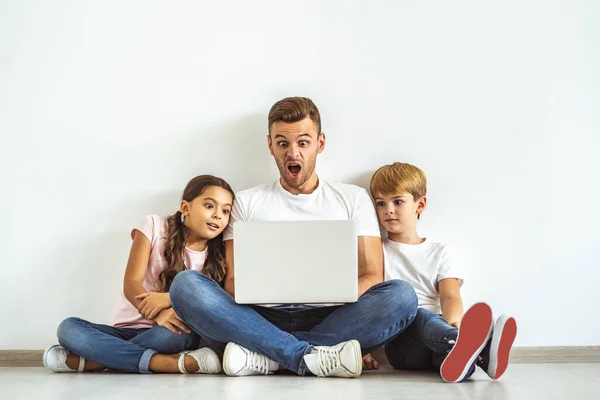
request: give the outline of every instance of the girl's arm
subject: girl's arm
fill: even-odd
[[[136,230],[134,236],[124,277],[124,294],[131,304],[137,308],[142,299],[137,299],[136,296],[146,292],[146,289],[142,286],[147,270],[151,249],[151,243],[145,235]]]
[[[124,281],[124,292],[125,296],[138,310],[144,318],[152,320],[156,317],[158,313],[167,308],[171,307],[169,293],[148,293],[142,284],[146,275],[151,249],[151,243],[145,235],[136,230],[135,233],[125,274]]]
[[[448,278],[438,281],[438,288],[443,318],[448,322],[448,324],[459,328],[462,317],[464,313],[462,299],[460,293],[460,288],[458,279],[454,278]]]

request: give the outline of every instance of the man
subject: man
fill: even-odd
[[[316,376],[358,377],[362,371],[362,352],[366,354],[388,342],[409,325],[416,315],[417,299],[412,287],[404,281],[394,280],[383,282],[382,248],[377,218],[373,205],[365,189],[352,185],[325,182],[319,179],[315,171],[317,155],[325,149],[326,136],[321,130],[321,119],[318,109],[309,98],[291,97],[279,101],[271,108],[268,119],[268,146],[281,174],[277,180],[242,191],[236,195],[229,226],[224,233],[227,273],[224,289],[208,277],[193,271],[184,271],[176,277],[171,287],[171,298],[174,309],[193,330],[206,339],[228,343],[223,359],[223,368],[229,376],[266,374],[284,367],[302,376],[308,371]],[[234,276],[233,231],[236,221],[305,220],[348,220],[356,221],[358,228],[359,298],[357,302],[343,305],[318,307],[297,305],[283,305],[272,307],[238,305],[234,300]],[[299,242],[298,251],[305,251]]]

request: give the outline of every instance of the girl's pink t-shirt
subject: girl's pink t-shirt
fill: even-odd
[[[130,232],[132,240],[137,232],[139,232],[147,237],[151,244],[151,250],[146,274],[142,285],[149,292],[158,292],[162,291],[159,277],[161,272],[166,269],[168,265],[164,257],[165,246],[167,242],[166,233],[166,219],[156,215],[149,215],[144,218],[137,227]],[[153,322],[144,318],[139,312],[127,299],[122,292],[120,301],[112,316],[111,321],[112,325],[116,327],[127,328],[152,328]],[[198,271],[202,271],[206,257],[206,250],[201,252],[195,251],[185,248],[184,257],[186,268]]]

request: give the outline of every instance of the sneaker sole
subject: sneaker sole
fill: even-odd
[[[362,353],[360,343],[356,340],[351,340],[350,342],[354,348],[355,358],[356,364],[358,368],[356,373],[351,373],[349,370],[350,378],[354,378],[359,377],[362,373]]]
[[[517,333],[517,328],[516,321],[513,317],[503,316],[502,315],[496,323],[490,349],[490,359],[488,369],[488,374],[490,378],[495,380],[500,378],[504,373],[508,366],[510,356],[510,352]],[[496,332],[500,332],[500,334],[496,334]]]
[[[462,320],[456,342],[453,348],[449,353],[443,362],[440,368],[441,377],[447,382],[458,382],[462,380],[468,372],[471,366],[485,346],[490,336],[493,326],[493,318],[491,308],[485,303],[475,303],[465,314]]]
[[[204,374],[219,374],[222,370],[223,365],[222,365],[221,361],[216,353],[216,352],[209,348],[205,347],[204,350],[208,352],[214,360],[217,366],[217,370],[214,372],[204,372]]]
[[[233,342],[229,342],[226,347],[224,353],[222,363],[222,368],[226,375],[231,376],[236,376],[230,372],[227,367],[227,361],[229,357],[230,348],[235,345]]]
[[[47,364],[46,360],[48,352],[53,348],[56,346],[52,346],[50,347],[49,347],[44,351],[42,361],[43,362],[43,366],[48,369],[51,369]]]

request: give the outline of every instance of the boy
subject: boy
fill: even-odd
[[[391,365],[397,369],[419,370],[428,369],[439,370],[443,379],[448,382],[458,382],[469,378],[475,370],[475,365],[479,366],[493,379],[497,379],[506,371],[510,351],[517,331],[515,319],[502,314],[494,324],[491,308],[486,303],[476,303],[463,317],[463,307],[460,290],[463,281],[453,265],[447,246],[421,237],[417,233],[416,224],[426,207],[426,177],[422,170],[412,165],[404,163],[396,163],[382,167],[373,174],[370,186],[379,220],[388,233],[388,238],[383,242],[384,253],[385,279],[403,279],[412,284],[417,294],[419,307],[416,318],[408,328],[385,346],[385,351]],[[365,368],[373,367],[377,362],[367,355],[364,361]]]

